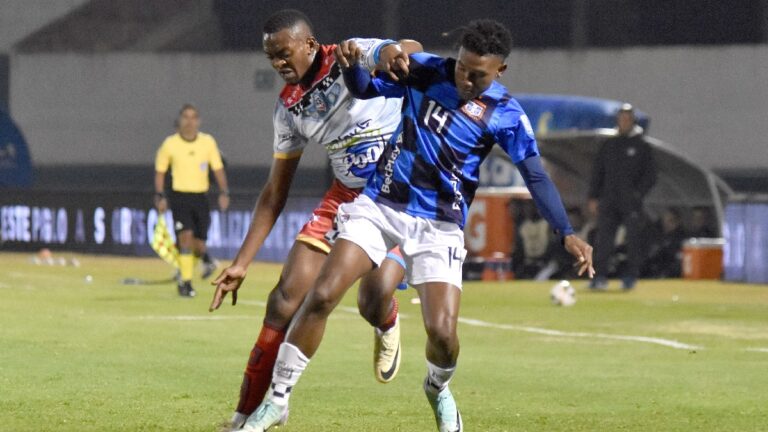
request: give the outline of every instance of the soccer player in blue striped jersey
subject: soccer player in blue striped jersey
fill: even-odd
[[[461,293],[461,269],[465,254],[462,228],[478,185],[479,166],[495,144],[499,144],[510,156],[522,175],[540,211],[561,238],[567,251],[576,258],[580,274],[593,275],[591,246],[574,235],[558,193],[542,166],[532,127],[521,107],[495,79],[506,70],[505,59],[511,50],[511,36],[504,26],[492,20],[477,20],[464,27],[457,59],[451,59],[423,53],[411,55],[408,62],[402,61],[398,81],[382,73],[373,78],[359,63],[360,49],[348,41],[337,46],[336,56],[344,71],[345,82],[355,96],[363,99],[381,96],[403,98],[402,120],[362,194],[353,202],[340,206],[337,218],[339,236],[315,283],[295,317],[285,342],[280,347],[271,388],[266,400],[249,421],[249,430],[264,431],[278,422],[288,408],[288,399],[300,376],[319,346],[328,316],[350,286],[359,278],[376,268],[384,259],[389,248],[398,244],[408,267],[407,278],[419,293],[427,336],[427,374],[423,386],[441,432],[463,430],[461,416],[448,385],[454,373],[459,352],[459,343],[456,331]]]

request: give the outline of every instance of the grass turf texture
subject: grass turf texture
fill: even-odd
[[[452,387],[469,431],[765,431],[768,427],[768,353],[747,349],[768,348],[768,287],[705,282],[665,281],[642,282],[634,293],[588,293],[578,281],[579,301],[572,309],[550,306],[547,293],[552,283],[466,283],[461,316],[494,323],[540,327],[565,331],[660,337],[699,346],[696,350],[670,348],[653,344],[588,337],[551,336],[515,330],[461,325],[462,354]],[[0,431],[216,431],[235,406],[242,370],[263,316],[263,301],[278,277],[280,266],[254,263],[236,308],[227,305],[212,315],[206,311],[213,290],[198,280],[196,300],[178,299],[174,286],[123,286],[118,282],[129,275],[158,280],[169,275],[169,268],[158,260],[81,256],[81,268],[34,266],[27,255],[0,253]],[[291,419],[283,431],[434,431],[433,417],[420,387],[426,369],[423,357],[424,335],[418,307],[408,302],[415,292],[398,292],[401,301],[404,355],[399,377],[389,385],[376,384],[371,370],[372,331],[360,317],[345,310],[335,311],[322,346],[293,395]],[[354,290],[342,304],[354,307]]]

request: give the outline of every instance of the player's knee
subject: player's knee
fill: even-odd
[[[183,249],[187,249],[191,250],[194,246],[194,239],[191,231],[187,230],[180,232],[178,237],[179,247]]]
[[[452,353],[458,349],[458,338],[455,324],[449,320],[434,320],[436,321],[426,323],[426,332],[428,337],[429,343],[443,352],[448,353]]]
[[[296,298],[297,296],[290,295],[289,291],[285,289],[282,279],[270,293],[268,297],[266,316],[267,321],[275,325],[281,326],[286,325],[290,322],[297,309],[300,307],[302,298]]]
[[[373,325],[376,325],[384,319],[379,302],[379,299],[375,299],[371,296],[366,294],[361,290],[358,296],[358,309],[361,316],[367,321]]]
[[[306,302],[307,303],[306,307],[308,312],[323,317],[327,317],[332,311],[338,303],[339,299],[333,294],[333,290],[329,289],[327,285],[323,284],[318,284],[308,295]]]

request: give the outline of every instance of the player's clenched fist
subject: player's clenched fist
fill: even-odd
[[[237,291],[240,287],[246,275],[246,268],[237,265],[233,265],[222,271],[222,272],[212,283],[216,288],[212,302],[209,308],[209,312],[212,312],[220,307],[228,292],[232,292],[232,306],[236,305],[237,299]]]
[[[355,41],[351,40],[346,40],[339,43],[336,47],[334,54],[338,63],[342,68],[346,69],[357,63],[362,56],[362,51]]]
[[[388,45],[381,49],[379,62],[376,67],[376,69],[385,73],[394,81],[398,81],[402,77],[408,76],[409,70],[409,55],[402,49],[402,45],[398,43]]]

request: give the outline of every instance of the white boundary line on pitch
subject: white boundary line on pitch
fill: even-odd
[[[549,336],[586,338],[590,338],[637,342],[653,344],[681,350],[691,350],[704,349],[700,346],[692,345],[673,340],[653,337],[611,334],[602,333],[572,332],[535,327],[502,324],[498,324],[467,318],[460,317],[458,322],[475,326],[530,333]]]
[[[746,348],[745,351],[749,352],[768,353],[768,348],[756,347],[758,348]]]
[[[460,317],[458,321],[463,324],[478,327],[482,327],[503,330],[523,332],[548,336],[563,337],[589,338],[635,342],[652,344],[681,350],[699,350],[704,348],[700,346],[688,344],[673,340],[654,337],[582,332],[571,332],[528,326],[502,324],[498,324],[464,317]],[[357,308],[343,306],[339,306],[338,309],[348,313],[358,314]],[[248,305],[252,305],[264,307],[266,303],[259,301],[243,301],[242,303]],[[408,318],[407,314],[400,314],[400,318]],[[758,352],[763,352],[761,348],[757,348]],[[764,352],[768,352],[767,348]]]
[[[138,316],[137,319],[144,320],[157,320],[180,321],[213,321],[236,320],[254,319],[252,316],[244,315],[153,315]]]

